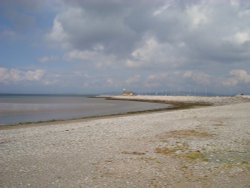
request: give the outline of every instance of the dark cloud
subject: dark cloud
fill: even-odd
[[[136,2],[128,1],[129,2],[111,0],[106,2],[94,1],[72,1],[68,2],[72,7],[58,15],[56,19],[62,25],[63,31],[68,37],[68,41],[75,49],[84,50],[93,48],[97,45],[102,45],[107,53],[113,53],[117,55],[129,55],[133,50],[145,37],[145,35],[152,35],[157,38],[163,43],[166,42],[171,43],[174,47],[178,43],[184,43],[194,51],[198,51],[198,56],[208,55],[208,57],[222,59],[223,53],[229,53],[236,48],[225,39],[233,34],[233,30],[236,26],[239,31],[246,29],[250,25],[246,23],[250,16],[239,18],[239,11],[245,10],[240,7],[235,8],[227,3],[217,8],[218,4],[214,3],[207,4],[200,1],[168,1],[140,1]],[[244,52],[250,49],[240,46],[237,50]]]
[[[66,2],[66,4],[71,6],[68,10],[58,15],[56,19],[62,24],[64,31],[68,36],[71,44],[78,49],[83,50],[92,48],[96,45],[104,45],[104,50],[108,53],[113,53],[119,55],[127,55],[132,51],[135,46],[149,30],[154,22],[152,15],[153,11],[160,5],[164,5],[162,1],[156,1],[153,3],[149,1],[114,1],[110,0],[105,2],[99,1],[74,1]]]
[[[124,86],[147,88],[175,87],[187,89],[193,85],[201,88],[205,85],[218,90],[231,86],[238,86],[242,84],[249,85],[250,59],[250,2],[243,0],[189,0],[136,0],[104,0],[58,0],[51,4],[51,1],[13,0],[1,0],[0,5],[0,14],[5,20],[0,37],[18,33],[19,30],[30,30],[37,27],[38,15],[43,15],[53,9],[55,15],[51,21],[52,25],[50,30],[46,33],[46,38],[50,45],[54,45],[60,49],[65,56],[56,58],[66,62],[75,62],[83,72],[91,72],[91,77],[82,77],[90,82],[85,81],[84,87],[101,87],[118,88]],[[74,82],[79,85],[79,74],[70,74],[69,85]],[[53,60],[52,56],[45,56],[38,59],[45,61]],[[61,81],[52,76],[56,81],[50,83],[57,83]],[[74,71],[73,67],[68,71]],[[51,6],[57,4],[56,8]],[[63,80],[63,75],[59,78]]]
[[[106,1],[90,0],[81,1],[76,0],[72,1],[64,1],[65,7],[55,18],[53,27],[48,37],[51,41],[55,41],[66,49],[67,58],[73,61],[78,60],[84,63],[91,62],[94,66],[101,67],[109,66],[105,73],[115,78],[115,81],[109,80],[109,84],[116,82],[126,84],[145,86],[145,87],[154,86],[173,85],[175,82],[177,85],[194,84],[202,85],[203,84],[216,86],[217,89],[228,84],[223,84],[227,78],[230,71],[239,69],[246,72],[250,71],[249,61],[250,59],[250,4],[246,1],[239,1],[235,0],[227,1],[219,1],[211,0],[207,1],[197,0],[188,1],[178,0],[165,0],[149,1],[145,0],[133,1],[111,0]],[[113,71],[120,71],[121,75],[114,75]],[[129,77],[127,83],[120,80],[126,80],[125,76]],[[150,83],[146,85],[145,80]],[[169,80],[172,80],[172,84],[170,84]]]

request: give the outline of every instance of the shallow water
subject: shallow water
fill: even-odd
[[[140,111],[151,110],[157,109],[166,108],[170,107],[170,105],[164,104],[150,103],[144,102],[126,101],[110,100],[106,100],[102,98],[88,98],[84,96],[65,96],[31,95],[0,95],[0,125],[14,124],[18,123],[31,122],[45,121],[56,120],[63,120],[94,116],[98,116]]]

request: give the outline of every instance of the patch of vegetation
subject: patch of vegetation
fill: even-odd
[[[185,138],[189,137],[202,138],[210,138],[214,136],[215,135],[204,131],[190,130],[174,130],[176,131],[172,131],[164,133],[158,137],[160,137],[160,139],[177,138]]]
[[[140,159],[148,161],[153,161],[158,159],[154,157],[143,157],[145,156],[141,157]]]
[[[188,146],[185,142],[184,144],[173,146],[175,147],[163,147],[161,148],[159,147],[155,149],[155,153],[157,153],[165,155],[177,154],[178,152],[182,153],[186,151],[187,149],[188,151]]]
[[[219,122],[212,125],[216,126],[224,126],[226,125],[222,122]]]
[[[147,153],[141,152],[134,151],[134,152],[123,151],[122,154],[126,154],[135,155],[145,155]]]
[[[200,151],[191,151],[189,152],[184,154],[183,157],[184,157],[191,160],[198,160],[207,161],[209,160],[205,157],[204,153],[203,155]]]
[[[156,153],[169,156],[175,156],[181,158],[183,158],[191,160],[197,160],[208,161],[208,160],[204,154],[200,151],[198,150],[194,151],[190,150],[190,148],[186,145],[180,145],[182,146],[170,147],[172,148],[168,147],[157,148],[155,149],[155,153]]]
[[[169,148],[165,147],[163,148],[157,148],[155,149],[155,153],[157,153],[161,154],[166,155],[174,154],[177,150],[176,148]]]

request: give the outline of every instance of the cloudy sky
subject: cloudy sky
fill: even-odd
[[[26,0],[0,0],[0,93],[88,93],[120,91],[124,88],[141,92],[163,91],[172,92],[184,91],[191,92],[207,92],[223,94],[230,94],[242,92],[250,93],[250,1],[242,0],[137,0],[48,0],[42,1]]]

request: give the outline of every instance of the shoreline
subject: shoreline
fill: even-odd
[[[179,103],[190,104],[198,103],[200,104],[218,106],[223,105],[240,103],[245,102],[250,102],[250,96],[215,96],[211,97],[205,96],[155,96],[143,95],[125,96],[119,95],[121,96],[114,96],[108,97],[109,99],[114,100],[121,100],[138,101],[142,101],[161,102],[171,104]]]
[[[56,124],[67,123],[84,122],[94,120],[111,118],[129,116],[133,115],[146,114],[161,112],[166,112],[176,110],[181,110],[194,108],[198,108],[211,106],[213,105],[212,103],[198,102],[194,102],[190,103],[183,101],[171,101],[144,99],[133,99],[127,98],[117,99],[118,96],[112,97],[114,96],[109,96],[105,97],[96,97],[99,98],[104,98],[108,100],[131,101],[157,103],[173,105],[169,107],[157,109],[138,111],[134,111],[122,113],[113,114],[96,116],[91,116],[83,117],[68,119],[62,120],[64,119],[55,119],[43,121],[25,122],[13,124],[6,124],[0,125],[0,130],[4,130],[22,128],[26,128],[38,126],[54,125]]]
[[[107,100],[129,101],[144,102],[156,103],[167,104],[172,105],[172,107],[148,110],[139,111],[135,111],[122,113],[112,114],[106,115],[81,117],[77,118],[67,119],[55,119],[42,121],[26,122],[19,123],[13,124],[6,124],[0,125],[0,130],[4,130],[22,128],[26,128],[38,126],[54,125],[57,124],[65,123],[84,122],[94,120],[111,118],[127,116],[142,114],[147,114],[161,112],[166,112],[170,111],[190,109],[195,108],[199,108],[212,106],[216,106],[246,102],[250,102],[250,96],[241,96],[227,97],[223,96],[219,97],[194,96],[149,96],[145,95],[127,96],[117,96],[102,96],[90,97],[93,98],[103,98]]]

